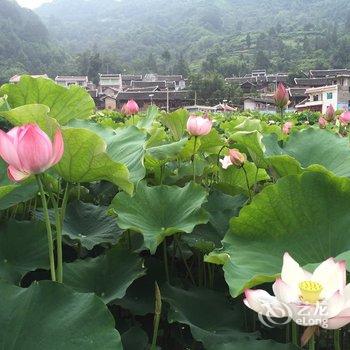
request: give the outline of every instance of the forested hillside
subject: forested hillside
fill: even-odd
[[[215,73],[222,76],[243,74],[254,68],[266,68],[270,71],[282,71],[297,72],[313,68],[343,67],[350,66],[350,2],[346,0],[295,0],[291,1],[271,0],[165,0],[56,0],[37,9],[39,17],[30,10],[22,9],[12,0],[0,0],[0,79],[5,80],[13,74],[20,73],[77,74],[87,74],[94,80],[99,72],[139,72],[180,73],[186,75],[193,73]]]
[[[19,73],[29,72],[38,74],[43,72],[53,74],[59,69],[66,69],[65,65],[69,56],[64,53],[62,49],[56,48],[50,41],[48,30],[37,15],[31,11],[20,7],[14,1],[4,0],[0,0],[0,82],[6,80],[12,75]]]
[[[112,68],[171,72],[182,55],[194,70],[215,71],[225,75],[237,74],[255,67],[265,67],[271,70],[297,70],[317,67],[344,66],[349,65],[350,49],[350,2],[346,0],[295,0],[291,1],[271,0],[174,0],[124,0],[120,1],[106,0],[54,0],[53,3],[44,5],[37,11],[47,25],[51,33],[63,45],[73,52],[80,52],[94,48],[101,53],[106,63]],[[176,71],[185,69],[182,61],[180,66],[175,67]]]

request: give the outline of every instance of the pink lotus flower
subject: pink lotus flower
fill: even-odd
[[[290,134],[291,130],[293,126],[294,125],[290,122],[286,122],[283,126],[282,128],[282,132],[286,135]]]
[[[343,112],[339,118],[340,123],[343,125],[348,125],[350,122],[350,111],[345,111],[344,114]]]
[[[325,117],[326,121],[330,122],[334,119],[335,115],[335,111],[332,105],[329,105],[326,110],[326,112]]]
[[[318,325],[323,328],[332,329],[338,329],[350,323],[350,284],[346,285],[346,266],[345,261],[335,262],[333,258],[328,259],[319,265],[313,273],[303,270],[299,265],[287,252],[284,255],[281,277],[277,279],[273,285],[274,297],[263,290],[246,290],[244,302],[246,306],[262,315],[279,318],[288,317],[298,324],[306,327]]]
[[[319,127],[322,128],[326,128],[327,124],[328,124],[326,119],[321,116],[318,121]]]
[[[282,110],[286,108],[288,106],[289,102],[289,94],[287,90],[283,84],[281,83],[280,82],[275,93],[274,97],[275,103],[278,108]]]
[[[0,155],[8,165],[8,176],[11,181],[20,181],[28,177],[33,174],[40,174],[59,162],[63,156],[64,148],[63,140],[61,131],[58,129],[55,134],[53,143],[46,133],[41,130],[36,124],[28,124],[23,126],[13,128],[7,134],[0,129]]]
[[[230,149],[229,151],[229,155],[224,157],[223,159],[220,159],[220,163],[221,163],[223,169],[227,169],[229,166],[233,165],[240,168],[241,167],[243,166],[247,159],[246,160],[246,155],[240,152],[239,150],[235,149]]]
[[[122,109],[122,113],[124,113],[126,115],[134,115],[138,113],[139,111],[139,107],[137,103],[133,100],[129,100],[126,104],[123,105]]]
[[[193,136],[203,136],[209,134],[212,128],[212,121],[206,116],[201,117],[201,116],[190,115],[187,122],[187,131]]]

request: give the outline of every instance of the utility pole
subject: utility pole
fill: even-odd
[[[197,106],[197,93],[195,90],[195,98],[194,105]]]
[[[167,107],[167,113],[169,113],[169,89],[168,86],[166,92],[167,90],[167,104],[166,109]]]

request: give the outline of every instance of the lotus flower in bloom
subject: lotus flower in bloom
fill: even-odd
[[[350,284],[346,285],[346,270],[345,261],[335,262],[333,258],[328,259],[319,265],[312,274],[302,269],[296,261],[286,252],[284,255],[281,277],[277,279],[273,285],[274,297],[263,290],[246,290],[244,302],[247,306],[262,315],[280,318],[285,317],[289,317],[294,320],[297,324],[304,326],[313,326],[318,325],[323,328],[332,329],[337,329],[342,327],[350,322]]]
[[[320,129],[321,128],[325,128],[327,125],[327,120],[325,118],[321,117],[320,117],[318,121]]]
[[[293,126],[294,125],[290,122],[286,122],[283,126],[282,128],[282,132],[286,135],[288,135],[290,133]]]
[[[350,111],[347,111],[343,113],[339,118],[340,123],[343,125],[348,125],[350,122]]]
[[[221,163],[223,169],[227,169],[229,166],[233,165],[238,167],[242,167],[246,161],[246,156],[238,150],[236,149],[230,149],[229,151],[229,155],[224,157],[223,159],[220,159],[220,163]]]
[[[126,115],[134,115],[138,113],[139,111],[139,107],[137,103],[133,100],[129,100],[126,104],[124,104],[122,108],[122,112]]]
[[[284,109],[288,106],[289,100],[289,94],[287,90],[283,84],[281,83],[280,82],[275,93],[274,97],[275,103],[278,108],[282,110]]]
[[[203,136],[209,134],[212,128],[212,122],[208,116],[200,116],[190,115],[187,122],[187,131],[193,136]]]
[[[329,105],[326,110],[326,112],[325,117],[326,121],[330,122],[334,119],[335,113],[335,111],[332,105]]]
[[[28,177],[33,174],[40,174],[59,162],[61,160],[64,150],[63,140],[61,131],[58,129],[55,134],[53,142],[50,139],[48,135],[35,124],[28,124],[23,126],[13,128],[7,134],[0,129],[0,155],[8,165],[8,176],[11,181],[20,181]]]

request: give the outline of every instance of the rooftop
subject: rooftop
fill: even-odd
[[[86,76],[57,76],[55,79],[55,81],[88,81],[88,77]]]

